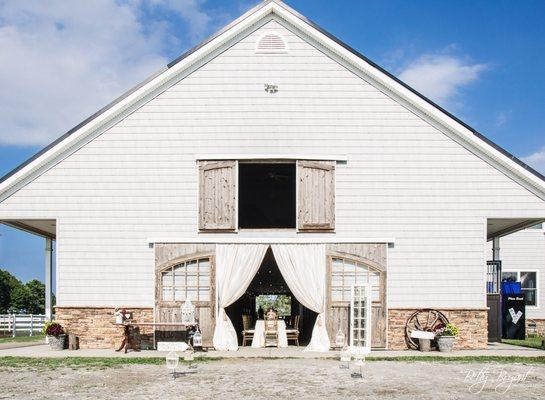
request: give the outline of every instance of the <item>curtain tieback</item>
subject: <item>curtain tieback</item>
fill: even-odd
[[[323,326],[323,313],[320,313],[317,318],[317,321],[316,322],[318,326]]]

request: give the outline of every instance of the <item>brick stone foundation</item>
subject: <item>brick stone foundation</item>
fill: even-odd
[[[529,331],[528,328],[528,324],[531,320],[532,321],[536,323],[536,333],[540,336],[545,336],[545,319],[540,319],[528,318],[525,320],[526,324],[526,332],[528,335]]]
[[[114,325],[115,319],[114,312],[115,308],[87,307],[55,307],[55,321],[61,324],[64,328],[66,332],[74,334],[78,337],[80,348],[107,348],[111,349],[120,346],[123,335],[123,327]],[[126,310],[133,313],[133,320],[137,322],[153,322],[153,308],[134,308],[126,307]],[[140,331],[143,347],[149,343],[153,336],[153,328],[149,327],[141,327]]]
[[[78,337],[80,348],[107,348],[112,349],[119,346],[122,340],[123,328],[115,325],[114,308],[94,307],[56,307],[55,318],[65,329],[69,333],[73,333]],[[448,319],[461,330],[454,347],[460,349],[479,349],[487,347],[487,309],[462,310],[456,309],[441,309]],[[388,309],[388,349],[406,349],[405,334],[405,324],[409,316],[417,309]],[[134,308],[126,307],[127,311],[133,312],[133,319],[138,322],[153,322],[153,308]],[[143,346],[151,342],[153,335],[153,327],[141,327],[140,331]],[[536,320],[541,329],[545,329],[545,320]]]
[[[468,310],[458,309],[438,309],[446,316],[449,321],[459,328],[460,332],[455,343],[455,349],[479,349],[486,348],[488,340],[487,313],[487,309],[472,309]],[[388,309],[388,349],[398,350],[403,349],[407,349],[407,345],[405,341],[405,325],[407,320],[416,309]]]

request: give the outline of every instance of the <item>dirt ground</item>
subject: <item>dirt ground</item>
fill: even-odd
[[[353,378],[349,370],[339,368],[339,361],[312,359],[225,359],[220,361],[199,364],[193,370],[184,365],[179,367],[179,376],[174,378],[164,366],[134,365],[100,370],[87,368],[29,369],[0,369],[0,398],[33,399],[57,399],[61,398],[80,399],[256,399],[260,398],[309,399],[329,398],[350,399],[461,399],[482,398],[489,399],[510,398],[545,399],[545,365],[413,362],[367,362],[363,368],[364,378]]]

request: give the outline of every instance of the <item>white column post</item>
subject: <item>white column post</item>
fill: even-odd
[[[45,240],[45,311],[46,321],[50,321],[52,317],[52,264],[53,254],[52,239],[48,237]]]
[[[494,237],[493,240],[493,249],[492,247],[493,253],[493,260],[495,261],[499,261],[500,259],[500,238],[498,237]]]

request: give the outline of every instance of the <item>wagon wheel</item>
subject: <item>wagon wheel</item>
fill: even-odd
[[[419,349],[418,339],[411,338],[411,333],[416,330],[431,332],[435,332],[448,324],[448,320],[444,314],[437,310],[431,309],[421,309],[413,313],[407,320],[405,327],[405,337],[407,345],[411,349]]]

